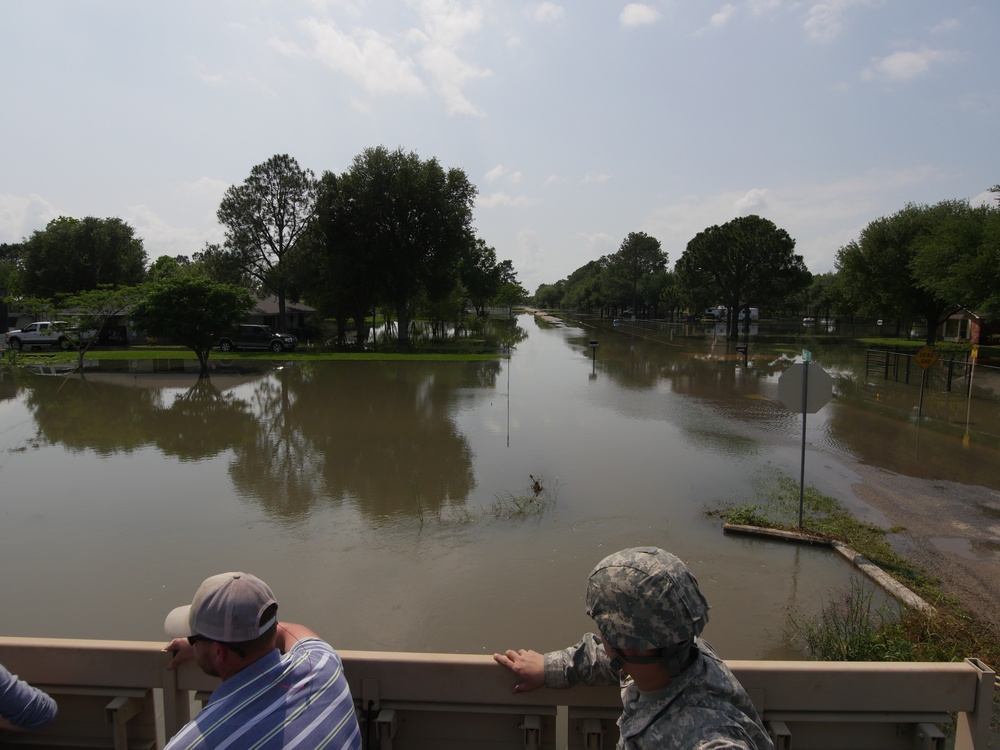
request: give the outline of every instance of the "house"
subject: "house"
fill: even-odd
[[[267,325],[273,330],[278,331],[278,313],[279,309],[278,298],[272,295],[258,299],[256,307],[248,317],[247,322],[251,323]],[[286,300],[285,308],[286,312],[286,327],[289,332],[299,332],[305,329],[307,319],[316,312],[316,308],[302,303]]]
[[[991,335],[1000,335],[1000,320],[990,320],[972,311],[962,308],[951,315],[938,327],[937,336],[938,340],[947,341],[989,344]]]

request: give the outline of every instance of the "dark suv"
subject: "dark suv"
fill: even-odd
[[[218,346],[221,351],[226,352],[242,349],[250,349],[269,350],[273,352],[294,351],[297,345],[297,339],[294,335],[286,333],[274,333],[268,326],[253,324],[242,324],[231,335],[223,336],[220,340]]]

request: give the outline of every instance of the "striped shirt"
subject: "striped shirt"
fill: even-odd
[[[203,710],[167,744],[166,750],[236,750],[294,748],[361,749],[361,739],[353,702],[339,656],[326,642],[313,638],[305,638],[297,642],[287,654],[281,655],[277,649],[222,683],[215,691]]]

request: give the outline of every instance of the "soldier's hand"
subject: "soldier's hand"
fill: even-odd
[[[526,692],[544,686],[544,656],[536,651],[523,649],[515,650],[509,649],[502,654],[494,653],[493,657],[496,662],[509,670],[516,676],[518,680],[513,689],[514,693]]]

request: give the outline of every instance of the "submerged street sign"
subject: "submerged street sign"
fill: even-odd
[[[794,363],[780,376],[778,384],[778,396],[780,401],[793,412],[803,413],[803,389],[805,386],[805,413],[814,414],[832,399],[833,378],[817,364]],[[808,376],[805,372],[808,367]]]
[[[932,366],[939,359],[936,353],[929,345],[925,345],[914,357],[915,361],[925,370]]]

